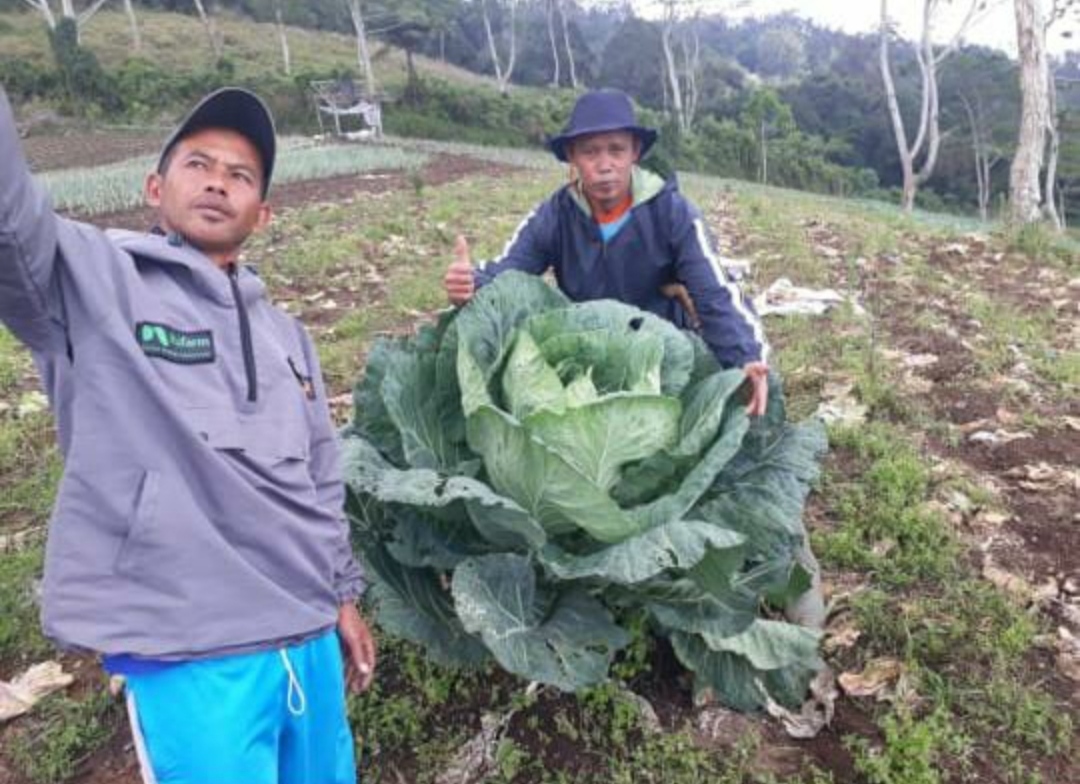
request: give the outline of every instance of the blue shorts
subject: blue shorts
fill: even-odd
[[[149,784],[355,784],[354,742],[346,717],[343,662],[337,634],[333,631],[291,647],[175,664],[126,675],[129,715],[144,779]]]

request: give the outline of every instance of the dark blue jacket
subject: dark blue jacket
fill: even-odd
[[[574,301],[613,298],[659,315],[682,328],[692,329],[690,318],[678,301],[663,294],[660,287],[676,282],[684,285],[693,300],[700,320],[702,336],[722,365],[732,367],[767,358],[768,348],[760,321],[749,302],[723,269],[699,211],[680,193],[674,180],[666,181],[639,168],[633,175],[634,202],[628,223],[606,244],[587,204],[572,185],[563,187],[539,205],[519,226],[500,256],[475,271],[476,286],[484,285],[502,272],[513,268],[539,275],[552,268],[560,289]]]

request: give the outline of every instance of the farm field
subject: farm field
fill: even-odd
[[[892,208],[688,175],[682,186],[701,207],[726,256],[750,262],[745,284],[756,296],[783,276],[798,286],[835,289],[847,301],[819,316],[768,316],[766,326],[794,419],[825,408],[832,417],[824,475],[809,502],[808,523],[824,574],[831,612],[824,655],[842,683],[831,725],[812,740],[792,740],[778,720],[693,703],[689,679],[668,648],[641,634],[617,661],[615,682],[575,697],[528,685],[496,671],[458,672],[436,667],[411,645],[384,638],[375,687],[350,703],[362,776],[369,783],[480,781],[528,784],[655,782],[928,784],[962,782],[1065,784],[1080,779],[1080,398],[1080,251],[1037,232],[1010,238],[971,222],[929,216],[903,217]],[[379,166],[322,180],[296,179],[273,192],[278,219],[248,250],[276,300],[305,320],[319,347],[336,413],[344,423],[365,354],[378,335],[407,333],[445,307],[440,281],[457,233],[468,236],[476,259],[497,253],[525,213],[566,176],[542,155],[410,142],[397,168]],[[55,655],[39,634],[34,599],[46,521],[61,466],[30,358],[0,331],[0,680]],[[76,683],[0,729],[0,784],[139,782],[122,706],[91,658],[59,656]],[[89,137],[64,146],[38,142],[31,153],[38,170],[66,168],[65,148],[94,149]],[[109,226],[145,227],[151,215],[139,209],[95,215],[73,206],[72,213]],[[155,149],[144,139],[131,155]]]

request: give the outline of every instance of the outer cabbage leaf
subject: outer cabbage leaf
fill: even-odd
[[[698,696],[713,695],[728,707],[747,712],[761,710],[766,706],[766,694],[779,703],[793,709],[800,705],[818,666],[817,660],[767,671],[754,668],[747,659],[735,653],[711,651],[700,637],[682,633],[673,633],[671,639],[677,658],[689,669],[695,672],[695,692]]]
[[[571,589],[555,597],[544,596],[537,588],[534,570],[528,558],[505,554],[481,557],[463,563],[454,573],[453,590],[455,605],[465,629],[480,636],[502,666],[509,671],[528,679],[552,684],[563,690],[572,691],[600,683],[605,679],[614,653],[628,643],[628,635],[616,625],[603,605],[581,590]]]
[[[711,549],[734,551],[739,562],[744,536],[703,522],[681,521],[649,531],[587,555],[572,555],[550,544],[540,552],[540,564],[557,578],[565,580],[593,578],[625,585],[640,583],[670,569],[687,570],[697,564]]]

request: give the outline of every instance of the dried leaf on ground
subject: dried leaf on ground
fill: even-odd
[[[839,650],[853,647],[858,640],[862,636],[862,632],[856,624],[853,615],[847,612],[837,614],[831,619],[826,629],[823,645],[825,653],[833,653]]]
[[[62,665],[55,661],[46,661],[33,666],[9,682],[0,681],[0,724],[23,714],[31,710],[35,704],[45,697],[70,685],[74,680],[73,676],[63,671]]]
[[[996,564],[988,557],[983,566],[982,573],[983,577],[997,587],[1024,603],[1041,604],[1056,597],[1058,592],[1058,587],[1056,581],[1052,579],[1039,586],[1034,585],[1027,579],[1006,570]]]
[[[1074,681],[1080,682],[1080,638],[1065,627],[1060,627],[1058,632],[1056,664],[1064,675]]]
[[[761,728],[758,722],[745,714],[714,704],[709,704],[698,711],[694,721],[694,735],[697,745],[707,748],[731,748],[749,739],[760,738]]]
[[[1014,467],[1005,474],[1010,478],[1020,480],[1016,483],[1023,489],[1033,491],[1041,491],[1059,489],[1067,489],[1080,490],[1080,470],[1051,465],[1045,462]]]
[[[810,684],[810,696],[803,704],[799,712],[790,711],[769,698],[766,704],[766,711],[774,718],[780,721],[786,734],[790,737],[798,739],[808,739],[816,737],[823,728],[830,726],[835,710],[835,702],[839,694],[833,672],[828,668],[823,668]]]
[[[848,672],[842,673],[838,679],[840,688],[848,695],[854,697],[875,697],[880,700],[889,699],[890,687],[894,686],[904,672],[904,665],[898,660],[886,657],[871,660],[860,673]]]

